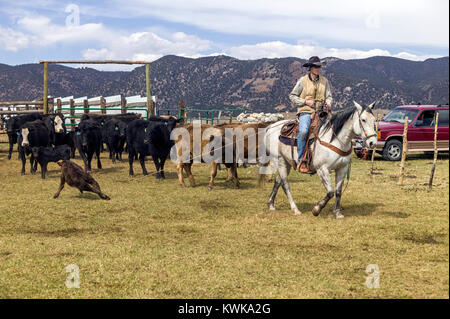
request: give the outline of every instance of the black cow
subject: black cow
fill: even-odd
[[[49,131],[51,144],[55,145],[54,146],[67,144],[65,142],[65,137],[67,130],[65,124],[65,117],[61,112],[56,114],[52,114],[44,115],[43,119]]]
[[[75,152],[76,148],[75,143],[75,134],[76,134],[74,130],[71,130],[64,135],[64,137],[62,145],[66,145],[70,147],[70,152],[71,150],[70,157],[73,158],[75,157]]]
[[[103,115],[95,114],[97,115],[91,114],[85,114],[81,117],[81,121],[88,119],[92,119],[99,123],[102,127],[108,120],[112,119],[121,120],[128,124],[129,123],[133,121],[133,120],[140,119],[140,114],[132,113],[126,113],[124,114],[113,114]]]
[[[148,175],[145,165],[145,156],[150,155],[152,156],[157,172],[156,179],[165,178],[164,171],[164,165],[171,148],[174,144],[170,137],[170,133],[179,121],[174,118],[165,119],[154,117],[153,120],[136,120],[128,124],[127,129],[127,140],[129,156],[129,172],[130,176],[134,176],[133,163],[135,155],[139,154],[139,159],[144,175]]]
[[[37,112],[35,113],[25,114],[12,117],[7,121],[6,126],[9,143],[9,147],[8,160],[10,160],[12,155],[13,146],[17,143],[19,132],[19,128],[24,124],[35,120],[42,119],[42,114]]]
[[[114,118],[105,122],[102,128],[102,134],[103,140],[106,144],[110,153],[110,157],[114,164],[116,159],[122,161],[122,153],[124,149],[124,145],[126,140],[126,132],[127,124],[121,120],[118,120]]]
[[[141,115],[140,114],[132,113],[126,113],[124,114],[111,114],[107,115],[93,114],[85,114],[81,117],[81,121],[89,119],[91,119],[97,122],[103,127],[106,122],[112,119],[120,120],[126,123],[127,124],[137,119],[140,119]],[[104,150],[103,143],[107,144],[106,140],[106,136],[104,135],[102,130],[102,136],[101,152],[105,151]]]
[[[102,167],[100,159],[100,150],[102,142],[102,138],[101,127],[99,123],[91,119],[82,120],[76,129],[74,134],[76,148],[77,148],[84,163],[85,169],[87,172],[91,172],[91,161],[94,153],[96,154],[97,160],[97,168],[101,169]]]
[[[34,157],[40,165],[41,169],[41,176],[44,180],[47,170],[47,166],[49,162],[56,162],[60,160],[70,160],[70,147],[66,145],[59,145],[54,148],[52,147],[45,147],[41,146],[32,148],[32,153]]]
[[[50,146],[49,132],[45,124],[42,120],[36,120],[34,121],[25,123],[19,128],[18,147],[19,157],[22,162],[22,166],[21,175],[25,175],[25,164],[27,155],[31,154],[30,161],[30,173],[33,174],[36,170],[37,166],[37,162],[32,152],[32,147],[38,147],[43,146],[45,147]]]

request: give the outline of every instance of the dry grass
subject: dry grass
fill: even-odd
[[[378,174],[371,185],[367,174],[371,164],[354,159],[350,184],[343,197],[344,220],[334,220],[330,204],[318,218],[310,213],[313,202],[324,196],[324,189],[316,177],[291,173],[291,188],[303,215],[298,217],[292,215],[285,194],[280,190],[276,203],[277,212],[269,212],[265,207],[272,184],[257,188],[256,168],[239,169],[243,188],[239,190],[224,182],[224,172],[219,172],[216,187],[212,192],[207,190],[209,168],[204,165],[193,165],[198,187],[180,189],[173,164],[169,161],[166,181],[156,181],[154,176],[143,177],[137,164],[135,178],[128,177],[127,163],[113,164],[103,156],[104,170],[92,172],[111,201],[100,200],[96,195],[87,193],[80,195],[77,190],[66,186],[57,200],[51,199],[59,184],[58,166],[50,163],[48,179],[42,181],[39,174],[20,176],[20,166],[15,152],[11,161],[6,161],[6,153],[0,152],[1,197],[0,204],[0,298],[302,298],[449,298],[449,162],[446,154],[438,163],[435,179],[435,186],[431,192],[423,185],[428,180],[431,157],[410,156],[407,163],[405,185],[400,188],[391,176],[398,173],[398,164],[379,160],[376,164]],[[67,289],[65,266],[76,263],[80,268],[81,289]],[[377,264],[381,272],[379,289],[368,289],[365,284],[367,264]],[[154,172],[153,162],[148,161],[149,172]]]

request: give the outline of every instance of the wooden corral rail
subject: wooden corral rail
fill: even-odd
[[[27,114],[35,112],[43,112],[43,101],[0,101],[0,107],[8,107],[8,110],[0,110],[0,115],[10,115]],[[53,98],[49,98],[48,101],[49,108],[53,113],[53,104],[54,106]]]
[[[43,83],[44,81],[43,94],[43,113],[46,114],[49,112],[48,103],[47,96],[48,98],[48,65],[56,63],[59,64],[125,64],[130,65],[137,64],[141,64],[145,65],[146,84],[147,104],[150,115],[154,115],[154,107],[153,102],[151,98],[150,70],[150,66],[151,62],[145,61],[137,61],[115,60],[60,60],[46,61],[40,60],[39,63],[44,65],[44,76]]]

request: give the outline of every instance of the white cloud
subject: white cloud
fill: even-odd
[[[279,41],[272,42],[267,42],[250,45],[243,45],[230,48],[229,55],[241,59],[277,58],[288,57],[297,57],[305,59],[315,55],[321,57],[335,57],[343,59],[360,59],[375,56],[392,56],[412,60],[423,60],[434,56],[419,56],[405,52],[403,52],[396,54],[391,54],[388,50],[378,49],[377,48],[369,50],[359,50],[348,48],[328,48],[313,44],[305,44],[299,43],[294,45]]]
[[[11,51],[16,52],[21,49],[25,48],[29,46],[29,39],[26,35],[21,32],[16,31],[10,28],[4,28],[0,25],[0,48],[2,48],[8,51]]]
[[[46,46],[58,43],[72,43],[94,41],[98,39],[112,39],[113,35],[111,31],[106,28],[101,24],[90,23],[67,27],[63,25],[59,25],[52,23],[50,19],[47,17],[36,15],[29,15],[18,20],[17,25],[19,29],[27,35],[30,45],[41,46]]]
[[[181,32],[170,33],[164,38],[151,31],[145,31],[129,33],[110,29],[101,24],[92,23],[69,26],[54,24],[48,17],[37,15],[27,15],[18,20],[16,26],[18,31],[0,26],[0,45],[4,50],[13,51],[33,47],[48,47],[56,43],[69,44],[84,47],[81,52],[84,59],[120,59],[153,61],[164,55],[171,54],[188,57],[196,57],[201,56],[203,52],[211,49],[212,42],[198,37]],[[99,69],[108,70],[114,69],[129,70],[131,66],[117,67],[110,65],[106,66],[94,66]]]
[[[164,1],[156,0],[116,0],[113,5],[124,15],[131,17],[152,17],[178,23],[183,23],[222,33],[289,37],[293,39],[305,38],[323,41],[328,40],[358,43],[388,44],[429,45],[443,47],[448,47],[449,27],[449,2],[442,0],[367,0],[363,1],[355,0],[340,1],[330,0],[323,0],[316,4],[305,0],[245,0],[211,1],[193,0],[189,1],[179,0]],[[94,15],[103,15],[103,10],[89,10]]]
[[[218,45],[209,40],[181,32],[169,32],[165,29],[155,26],[143,29],[138,32],[113,29],[101,23],[88,23],[71,26],[57,24],[45,16],[23,12],[14,19],[15,23],[10,27],[0,27],[0,49],[16,52],[27,48],[48,47],[57,44],[70,45],[79,49],[74,55],[80,55],[86,59],[120,59],[153,61],[165,55],[171,54],[193,58],[223,54],[242,59],[277,58],[290,56],[304,58],[316,55],[323,57],[332,56],[345,59],[356,59],[374,56],[392,56],[412,60],[423,60],[436,55],[418,55],[408,52],[392,53],[384,49],[377,42],[414,43],[424,45],[448,46],[448,10],[440,10],[449,4],[433,7],[429,3],[425,9],[422,1],[410,1],[406,7],[402,7],[395,1],[387,9],[375,2],[350,1],[345,7],[339,2],[325,0],[320,5],[321,10],[305,10],[309,6],[295,1],[230,0],[226,2],[192,0],[187,5],[184,1],[176,0],[162,3],[151,0],[117,0],[109,6],[108,11],[93,7],[80,7],[82,14],[110,15],[116,5],[120,14],[130,19],[137,17],[156,17],[166,20],[185,23],[225,33],[286,36],[300,40],[295,44],[279,41],[275,41],[229,47],[225,45]],[[319,39],[333,38],[335,42],[343,41],[360,42],[373,42],[373,49],[363,50],[349,48],[335,48],[324,46]],[[119,67],[112,65],[93,67],[110,70],[129,70],[130,66]],[[315,43],[306,40],[316,38]],[[413,19],[420,12],[417,21]]]
[[[152,32],[138,32],[117,37],[114,41],[104,42],[105,47],[100,49],[88,49],[83,52],[83,57],[87,59],[99,58],[108,59],[121,59],[144,60],[152,61],[164,55],[171,54],[175,54],[180,56],[191,57],[198,56],[199,53],[210,49],[212,43],[208,40],[201,39],[195,36],[186,34],[181,32],[177,32],[170,35],[169,39],[165,39]]]

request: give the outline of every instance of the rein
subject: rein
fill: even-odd
[[[362,114],[358,113],[358,118],[360,126],[360,127],[362,130],[365,136],[365,137],[364,141],[370,138],[371,137],[375,137],[377,136],[376,131],[374,134],[368,135],[364,128],[364,125],[363,127],[361,119],[361,115]]]
[[[344,151],[333,145],[329,143],[323,141],[319,138],[319,134],[317,134],[317,139],[321,145],[326,147],[340,155],[344,157],[350,155],[352,151],[352,146],[348,151]],[[358,113],[358,119],[360,127],[364,134],[365,135],[364,142],[371,137],[376,137],[377,135],[376,133],[369,135],[365,130],[361,120],[361,115],[362,114]],[[343,144],[339,139],[333,129],[332,130],[333,134],[338,140],[341,144]]]

